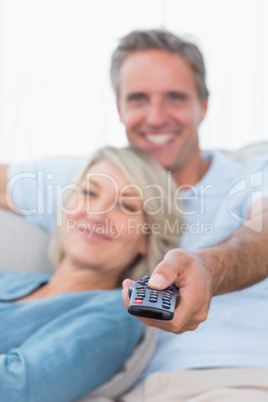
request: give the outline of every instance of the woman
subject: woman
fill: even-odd
[[[94,156],[61,207],[62,226],[58,226],[51,243],[51,257],[57,268],[53,275],[10,272],[0,274],[0,312],[1,320],[0,343],[0,401],[72,401],[88,393],[110,378],[115,373],[137,343],[143,331],[142,324],[125,311],[119,286],[124,278],[130,277],[134,279],[151,272],[167,250],[178,245],[178,233],[172,230],[178,215],[175,207],[168,197],[175,197],[175,188],[168,175],[155,161],[141,151],[129,148],[119,149],[109,147],[101,150]]]

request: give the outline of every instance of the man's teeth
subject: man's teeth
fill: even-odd
[[[145,136],[148,141],[154,144],[158,145],[162,145],[168,142],[174,138],[174,134],[146,134]]]

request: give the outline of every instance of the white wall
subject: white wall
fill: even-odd
[[[124,145],[126,141],[123,128],[119,121],[109,80],[109,70],[110,56],[117,43],[117,39],[133,29],[163,27],[193,39],[201,48],[205,57],[208,74],[208,84],[211,95],[208,115],[200,130],[201,145],[205,148],[237,148],[253,141],[268,139],[268,78],[268,2],[263,0],[77,0],[0,0],[0,162],[20,161],[45,155],[68,154],[79,155],[105,144]]]

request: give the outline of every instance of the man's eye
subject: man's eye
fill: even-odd
[[[177,92],[170,92],[168,95],[169,99],[172,100],[176,100],[183,101],[187,99],[187,95],[185,93]]]
[[[142,93],[134,93],[136,94],[132,94],[128,96],[128,101],[131,102],[137,102],[142,101],[146,99],[146,96]]]

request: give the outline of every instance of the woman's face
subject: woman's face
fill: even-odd
[[[63,246],[65,253],[79,264],[102,273],[110,272],[118,275],[130,266],[137,256],[146,252],[146,232],[147,227],[141,201],[134,189],[125,178],[117,167],[107,160],[100,160],[90,167],[80,184],[81,189],[73,194],[66,205],[67,212],[63,230]]]

